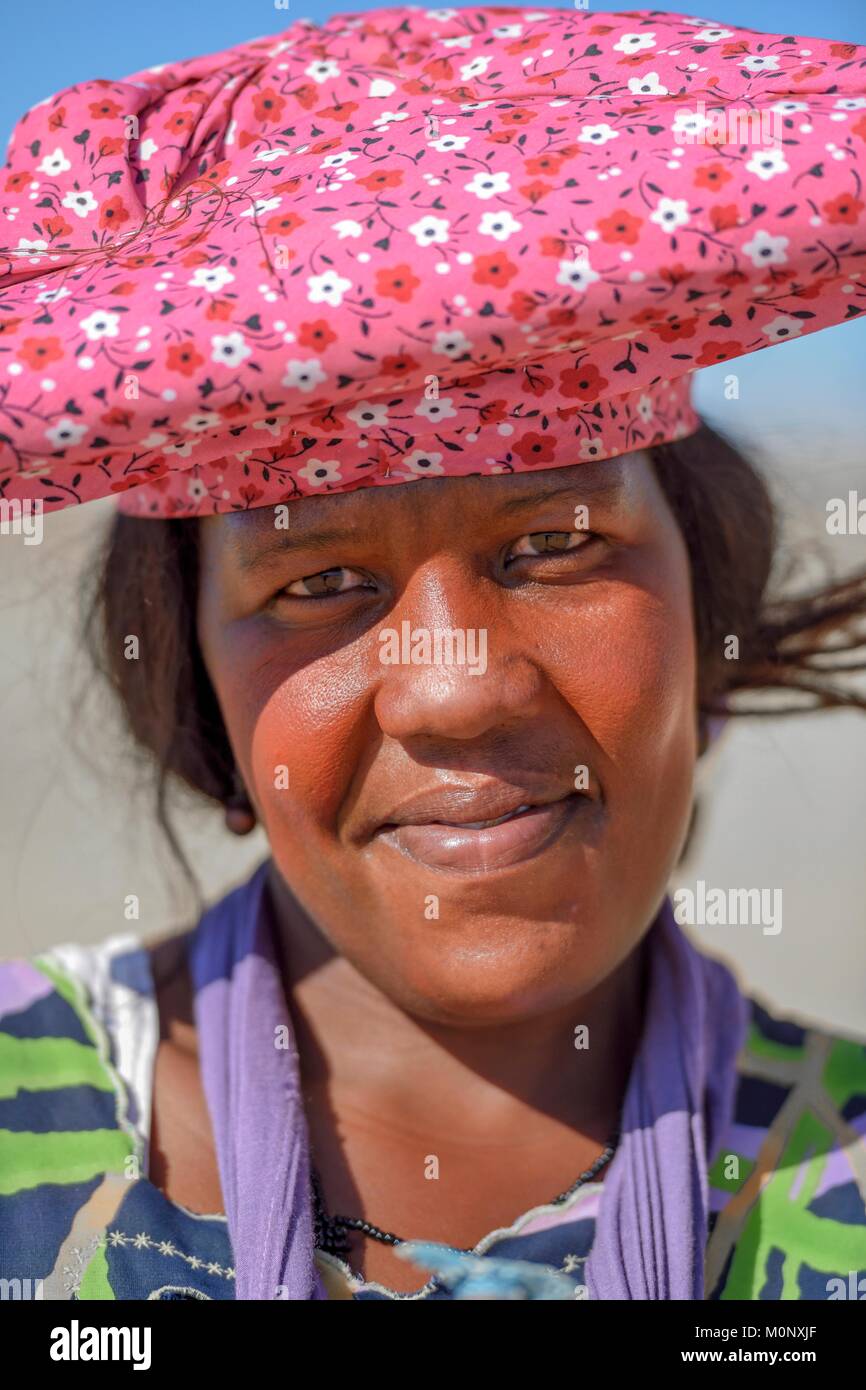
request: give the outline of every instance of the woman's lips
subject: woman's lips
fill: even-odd
[[[445,824],[433,821],[417,824],[390,825],[382,828],[377,837],[419,863],[431,868],[478,872],[520,863],[537,855],[558,839],[577,814],[593,805],[587,797],[573,793],[557,801],[512,813],[495,823],[476,828],[469,824]]]

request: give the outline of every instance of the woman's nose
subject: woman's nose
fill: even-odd
[[[429,572],[405,591],[375,635],[380,672],[375,708],[382,732],[398,741],[422,736],[470,740],[479,737],[498,727],[538,716],[542,704],[544,677],[534,655],[531,614],[509,611],[509,593],[484,577],[452,570]]]

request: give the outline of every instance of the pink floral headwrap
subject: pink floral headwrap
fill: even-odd
[[[730,28],[657,11],[605,14],[568,10],[477,6],[439,11],[402,7],[293,23],[284,33],[114,80],[82,82],[33,107],[14,130],[0,196],[0,498],[42,499],[46,510],[117,493],[123,510],[140,516],[187,517],[431,475],[523,471],[612,456],[690,434],[700,423],[690,403],[691,372],[861,314],[866,303],[863,174],[866,157],[866,47]],[[712,144],[719,119],[775,120],[778,145],[737,135]]]

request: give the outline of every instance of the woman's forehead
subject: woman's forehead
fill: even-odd
[[[587,506],[608,507],[646,494],[653,475],[647,454],[637,451],[614,459],[556,467],[527,477],[525,473],[426,478],[382,488],[372,487],[296,499],[291,502],[202,518],[205,534],[213,541],[245,549],[259,550],[272,536],[294,531],[308,543],[317,539],[324,543],[351,535],[382,539],[404,524],[446,519],[459,523],[472,514],[474,524],[485,518],[518,517],[549,499],[572,495]]]

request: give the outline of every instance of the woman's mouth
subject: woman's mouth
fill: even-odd
[[[431,820],[420,822],[382,825],[376,837],[422,865],[433,869],[477,873],[521,863],[538,855],[555,842],[578,816],[584,815],[595,805],[587,796],[572,792],[555,801],[542,804],[521,803],[496,818],[472,821]]]

